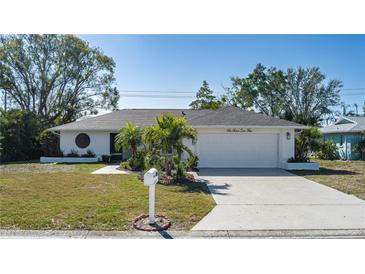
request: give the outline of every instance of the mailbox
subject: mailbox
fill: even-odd
[[[144,185],[149,186],[157,184],[158,180],[158,173],[157,169],[153,168],[149,169],[144,175]]]
[[[144,184],[145,186],[149,186],[149,223],[152,224],[150,225],[155,224],[155,185],[157,184],[158,180],[158,173],[157,169],[153,168],[152,168],[144,174]]]

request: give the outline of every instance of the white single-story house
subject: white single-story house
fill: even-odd
[[[162,113],[171,113],[175,115],[186,117],[188,123],[197,129],[197,144],[189,144],[199,158],[199,167],[243,168],[247,167],[270,168],[282,168],[289,158],[294,157],[294,150],[295,130],[305,128],[305,126],[289,121],[264,115],[251,111],[247,111],[234,107],[227,107],[216,110],[167,109],[123,109],[107,114],[70,123],[54,127],[49,130],[60,133],[60,148],[65,154],[75,150],[82,154],[89,150],[93,151],[97,156],[119,154],[126,158],[128,153],[116,152],[114,146],[114,140],[115,136],[128,120],[143,127],[155,124],[155,118]]]

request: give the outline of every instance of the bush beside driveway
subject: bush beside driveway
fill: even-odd
[[[139,214],[148,212],[148,189],[133,175],[91,175],[92,171],[104,166],[100,164],[55,165],[37,164],[13,164],[0,166],[0,229],[4,229],[79,230],[126,230],[130,229],[131,220]],[[172,220],[172,230],[189,230],[213,208],[215,204],[205,184],[198,184],[164,186],[156,185],[156,213],[168,216]]]

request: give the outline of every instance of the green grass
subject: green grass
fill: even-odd
[[[314,161],[319,162],[321,167],[319,171],[293,171],[293,173],[297,174],[314,181],[336,189],[343,192],[354,195],[361,199],[365,199],[365,161],[343,161],[339,160],[335,161],[331,161],[319,160],[315,159]]]
[[[133,175],[92,175],[90,172],[103,166],[102,164],[79,164],[75,165],[59,164],[55,165],[35,164],[13,164],[0,166],[0,229],[60,229],[73,230],[77,229],[94,230],[126,230],[131,229],[131,221],[140,214],[148,212],[148,189]],[[156,185],[156,213],[168,216],[172,222],[171,230],[188,230],[209,212],[215,204],[206,186],[198,183],[197,184],[165,186],[161,185]]]

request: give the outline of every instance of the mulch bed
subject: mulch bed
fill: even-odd
[[[155,224],[149,224],[149,215],[145,214],[142,214],[134,219],[133,226],[136,229],[144,231],[158,231],[165,230],[169,228],[171,224],[170,220],[164,216],[160,215],[156,215],[155,218]]]
[[[192,174],[187,174],[185,178],[180,180],[179,182],[174,181],[173,177],[172,176],[168,176],[164,173],[163,173],[159,175],[159,179],[158,183],[163,185],[180,184],[196,183],[197,181]],[[137,178],[143,182],[144,178],[143,179],[144,174],[139,172]]]

